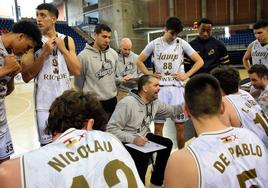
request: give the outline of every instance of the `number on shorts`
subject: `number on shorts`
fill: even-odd
[[[237,175],[238,180],[240,187],[241,188],[246,188],[246,181],[250,179],[253,179],[257,177],[256,170],[254,169],[250,169],[252,170],[245,171],[240,174]],[[256,185],[251,185],[250,188],[257,188],[260,186]]]
[[[6,153],[12,152],[13,151],[13,147],[12,143],[6,146]]]
[[[126,177],[128,182],[128,187],[138,188],[137,183],[137,182],[133,172],[125,163],[121,161],[116,159],[109,162],[104,168],[104,177],[106,182],[109,187],[115,186],[116,184],[120,183],[119,179],[116,173],[118,169],[119,170],[122,170]],[[88,188],[90,187],[88,183],[83,175],[79,176],[77,176],[73,178],[73,182],[71,188]]]
[[[268,135],[268,119],[266,114],[262,111],[261,114],[257,113],[256,112],[256,116],[254,120],[254,123],[257,124],[259,123],[263,128],[265,130],[267,137]]]

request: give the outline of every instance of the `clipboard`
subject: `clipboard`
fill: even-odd
[[[144,153],[149,153],[164,149],[167,147],[160,144],[150,141],[147,141],[145,145],[143,146],[139,146],[135,144],[124,144],[127,146],[131,148],[135,149]]]

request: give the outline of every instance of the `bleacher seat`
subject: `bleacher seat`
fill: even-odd
[[[12,19],[0,18],[0,27],[1,33],[6,33],[10,31],[11,31],[12,27],[14,23],[14,20]]]
[[[244,31],[241,31],[231,34],[232,35],[228,38],[221,38],[223,37],[217,38],[221,41],[227,46],[230,45],[243,45],[248,46],[248,44],[255,40],[254,34],[253,34],[252,30],[248,30]]]
[[[56,31],[60,33],[62,33],[71,37],[72,37],[75,43],[76,48],[76,52],[77,54],[79,53],[84,49],[86,42],[79,34],[74,31],[71,27],[64,23],[56,23]]]
[[[65,23],[57,23],[56,26],[56,31],[57,31],[66,35],[71,36],[74,40],[76,48],[77,55],[82,49],[83,49],[86,43],[86,41],[70,27]],[[4,34],[9,32],[9,30],[10,32],[14,23],[14,20],[10,19],[2,18],[0,18],[0,34]]]

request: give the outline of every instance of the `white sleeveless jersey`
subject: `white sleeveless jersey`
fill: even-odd
[[[54,142],[44,147],[26,154],[22,157],[20,162],[21,166],[21,177],[22,187],[27,188],[63,188],[78,187],[105,188],[111,187],[115,188],[136,187],[144,187],[136,169],[135,164],[130,155],[119,140],[112,135],[111,134],[99,131],[94,131],[78,130],[71,128],[63,133],[61,137]]]
[[[267,115],[263,112],[260,106],[255,100],[248,92],[241,90],[239,90],[239,94],[235,94],[227,95],[226,98],[232,103],[235,108],[240,119],[241,124],[241,128],[242,127],[249,129],[255,133],[264,143],[267,149],[268,149],[268,119]]]
[[[252,51],[251,52],[252,60],[253,64],[262,64],[266,66],[268,69],[268,44],[267,44],[264,46],[262,46],[258,40],[254,40],[256,41],[253,41]]]
[[[221,188],[225,187],[228,188],[249,187],[253,185],[263,188],[267,187],[268,183],[268,157],[266,149],[263,144],[257,136],[249,130],[240,128],[234,128],[230,127],[221,131],[205,133],[202,134],[187,147],[187,148],[191,153],[196,163],[198,171],[198,187],[205,188]]]
[[[160,72],[161,74],[160,85],[172,85],[183,86],[182,82],[175,80],[174,76],[172,76],[173,74],[181,72],[184,72],[184,66],[183,64],[184,56],[182,44],[182,39],[178,38],[173,41],[174,42],[168,43],[164,42],[161,37],[159,37],[153,41],[154,43],[154,53],[153,60],[156,72]]]
[[[7,89],[7,83],[10,81],[11,77],[12,76],[7,75],[0,78],[0,135],[1,135],[6,132],[8,127],[7,126],[6,112],[4,100],[6,95]],[[2,42],[2,39],[0,35],[0,67],[3,67],[4,65],[4,57],[8,55],[8,53]]]
[[[50,55],[48,57],[45,61],[42,68],[39,73],[35,80],[35,102],[36,110],[47,110],[49,109],[51,104],[54,100],[54,99],[60,95],[66,90],[71,89],[70,74],[68,70],[68,68],[64,58],[61,52],[57,48],[57,54],[56,56]],[[57,32],[57,36],[63,39],[64,39],[65,35],[58,33]],[[48,40],[47,38],[43,36],[42,38],[42,42],[44,43]],[[36,52],[36,57],[40,54],[42,49],[40,49],[40,50]]]

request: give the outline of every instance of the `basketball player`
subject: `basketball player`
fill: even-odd
[[[268,183],[268,157],[266,148],[258,137],[249,130],[240,128],[228,127],[221,122],[219,118],[220,114],[224,109],[221,96],[220,86],[216,78],[208,74],[202,73],[191,78],[185,87],[185,110],[192,120],[198,136],[193,142],[184,149],[175,151],[169,159],[165,173],[165,187],[172,188],[201,187],[211,188],[230,187],[266,187]]]
[[[40,32],[35,24],[31,22],[27,21],[21,21],[14,24],[11,32],[0,36],[0,163],[5,160],[9,159],[10,156],[13,152],[14,154],[12,142],[7,122],[5,104],[5,96],[9,95],[14,89],[14,76],[21,71],[21,66],[20,57],[26,53],[29,50],[33,48],[37,45],[41,43],[41,36]]]
[[[119,140],[112,135],[101,131],[105,129],[107,121],[100,103],[95,95],[71,90],[65,92],[53,102],[49,111],[48,124],[45,130],[53,135],[53,143],[41,148],[25,154],[22,157],[4,162],[0,167],[0,188],[26,187],[31,188],[39,187],[50,188],[59,187],[63,188],[76,187],[118,187],[122,188],[129,187],[144,187],[140,179],[134,163],[131,157]]]
[[[250,58],[252,58],[252,64],[262,64],[266,66],[268,69],[268,22],[263,20],[260,20],[253,25],[253,30],[256,40],[249,44],[249,45],[245,54],[243,58],[243,64],[246,70],[248,70],[251,66],[250,62]]]
[[[213,22],[207,18],[203,18],[199,20],[197,24],[198,28],[198,36],[193,40],[188,43],[193,47],[193,49],[197,51],[202,58],[204,62],[204,66],[195,73],[194,75],[200,73],[208,73],[214,68],[222,65],[226,65],[229,64],[229,56],[226,48],[224,44],[223,43],[212,36]],[[194,62],[190,60],[187,56],[185,56],[184,63],[185,71],[188,71],[192,66]]]
[[[118,55],[118,67],[117,65],[119,75],[118,76],[120,80],[119,90],[121,90],[127,92],[137,87],[137,82],[136,80],[143,74],[137,69],[137,65],[133,62],[135,62],[138,56],[138,55],[131,51],[132,47],[132,43],[130,39],[128,38],[122,38],[120,42],[120,49]]]
[[[163,36],[156,39],[150,42],[145,48],[139,56],[136,62],[139,69],[145,74],[149,74],[148,69],[145,67],[144,62],[150,55],[152,52],[154,57],[153,61],[155,69],[155,74],[160,80],[160,85],[159,100],[165,103],[173,105],[180,104],[184,101],[183,97],[184,93],[184,87],[182,81],[186,80],[193,74],[201,68],[204,64],[202,58],[198,54],[187,42],[182,39],[176,36],[182,31],[183,27],[181,21],[176,17],[169,17],[166,22]],[[184,147],[184,127],[183,123],[186,121],[186,117],[182,112],[178,117],[174,119],[176,127],[177,135],[177,143],[179,148]],[[185,73],[183,63],[184,58],[183,54],[186,53],[194,62],[193,67],[189,71]],[[155,121],[155,134],[162,135],[162,131],[165,120],[157,117]]]
[[[80,52],[78,56],[81,67],[81,74],[79,77],[75,77],[75,83],[76,87],[84,91],[89,91],[94,92],[99,96],[102,105],[107,114],[111,115],[115,108],[117,101],[116,94],[117,96],[116,78],[117,72],[116,68],[118,59],[118,55],[116,51],[109,46],[110,41],[112,33],[111,28],[105,24],[97,24],[94,31],[95,41],[90,44],[86,44],[85,48]]]
[[[250,67],[250,69],[248,71],[249,77],[251,81],[252,86],[255,88],[254,93],[251,93],[254,98],[255,98],[262,108],[267,115],[268,115],[268,69],[266,66],[257,64]]]
[[[239,72],[235,68],[229,67],[220,67],[215,69],[211,73],[219,82],[221,87],[225,109],[222,119],[225,124],[229,126],[240,127],[246,128],[252,131],[262,140],[268,150],[268,116],[265,114],[260,106],[248,92],[239,89],[239,85],[240,79]]]
[[[72,38],[56,32],[55,27],[59,12],[55,6],[47,3],[44,3],[37,6],[36,11],[36,16],[37,24],[43,36],[42,39],[43,45],[35,54],[35,61],[26,61],[28,62],[23,69],[22,74],[23,80],[28,83],[33,77],[35,80],[35,86],[34,84],[35,91],[34,95],[35,99],[35,104],[36,120],[40,144],[42,146],[51,142],[52,140],[52,136],[44,133],[45,128],[48,115],[48,109],[55,98],[60,95],[66,90],[71,88],[70,74],[76,75],[80,75],[80,66],[76,55],[74,42]],[[65,46],[64,40],[67,40],[68,46]]]

